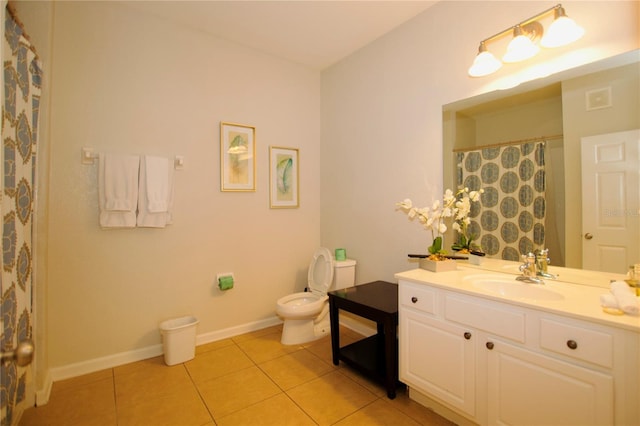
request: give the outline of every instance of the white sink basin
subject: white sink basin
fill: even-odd
[[[515,280],[515,277],[511,279],[507,279],[503,277],[496,277],[488,276],[486,277],[468,277],[471,281],[472,285],[477,288],[507,298],[516,299],[539,300],[560,300],[565,299],[563,295],[540,284],[523,283]]]

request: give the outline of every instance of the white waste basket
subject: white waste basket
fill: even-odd
[[[163,342],[164,359],[166,364],[170,366],[184,362],[194,358],[195,354],[196,327],[199,321],[196,317],[188,316],[167,320],[159,324]]]

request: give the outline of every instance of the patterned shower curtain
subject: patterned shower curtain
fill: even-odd
[[[0,346],[4,349],[15,348],[18,342],[31,337],[33,245],[32,240],[34,204],[34,182],[36,174],[36,152],[40,95],[42,72],[37,56],[19,24],[7,7],[3,43],[3,74],[4,96],[2,107],[2,178],[1,211],[3,223],[2,232],[2,268],[0,284]],[[0,392],[1,410],[0,425],[7,426],[15,422],[17,410],[26,397],[26,384],[32,380],[30,367],[18,367],[13,362],[0,366]]]
[[[472,203],[471,222],[468,228],[470,234],[476,236],[476,241],[488,255],[508,260],[521,260],[521,255],[544,247],[545,239],[545,188],[546,184],[545,169],[545,142],[529,142],[524,144],[484,148],[476,151],[457,152],[457,183],[459,187],[467,187],[471,190],[484,189],[480,203]]]

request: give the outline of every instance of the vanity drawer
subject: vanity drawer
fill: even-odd
[[[408,307],[424,312],[434,314],[435,310],[436,293],[434,289],[421,285],[404,282],[401,281],[399,288],[399,304]]]
[[[611,368],[613,365],[613,336],[608,333],[578,326],[566,324],[561,322],[545,318],[540,320],[540,344],[541,348],[602,366]]]
[[[445,298],[445,319],[466,325],[523,343],[525,342],[525,314],[522,312],[513,311],[487,301],[472,301],[448,294]]]

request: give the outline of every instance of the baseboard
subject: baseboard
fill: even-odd
[[[196,336],[196,344],[197,346],[213,342],[258,330],[277,325],[282,323],[282,320],[276,316],[262,320],[249,323],[224,329],[202,334]]]
[[[35,405],[40,406],[45,405],[49,400],[53,384],[53,381],[50,370],[47,370],[46,375],[44,382],[43,389],[36,391],[35,399]]]
[[[126,364],[158,356],[163,354],[163,349],[161,344],[159,344],[131,351],[123,352],[103,357],[93,359],[60,367],[50,368],[50,372],[53,382],[67,379]]]
[[[162,345],[158,344],[139,349],[88,360],[81,362],[53,368],[49,369],[46,373],[46,377],[42,389],[36,391],[36,405],[40,406],[46,404],[49,399],[52,387],[54,382],[79,376],[162,355],[163,351]],[[196,346],[201,345],[280,324],[282,321],[278,316],[273,317],[217,331],[201,334],[196,336]]]
[[[370,321],[364,318],[348,312],[339,311],[339,321],[340,325],[350,329],[364,336],[369,337],[377,333],[377,328],[375,322]]]

